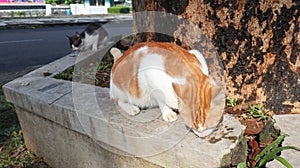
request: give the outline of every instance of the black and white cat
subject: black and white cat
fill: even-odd
[[[85,30],[81,33],[76,32],[75,35],[71,36],[67,36],[69,40],[70,46],[73,50],[78,51],[82,51],[91,50],[95,51],[109,43],[109,37],[107,32],[102,26],[102,24],[98,23],[90,23]]]

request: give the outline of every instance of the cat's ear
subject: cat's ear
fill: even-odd
[[[116,62],[116,60],[118,60],[123,54],[118,48],[112,47],[114,48],[111,48],[110,52],[111,54],[114,58],[114,62]]]
[[[71,37],[70,36],[66,35],[66,36],[70,41]]]
[[[77,37],[80,37],[80,35],[77,31],[75,34]]]

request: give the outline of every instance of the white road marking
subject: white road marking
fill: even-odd
[[[8,41],[0,41],[0,44],[4,44],[15,43],[19,43],[30,42],[34,42],[41,41],[44,39],[32,39],[28,40],[22,40]]]

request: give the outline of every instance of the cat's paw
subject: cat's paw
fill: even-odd
[[[164,121],[171,122],[175,121],[179,118],[178,117],[177,113],[176,113],[170,109],[166,110],[164,110],[162,116]]]
[[[128,108],[126,112],[130,115],[137,115],[140,111],[139,107],[132,105],[129,109]]]
[[[118,105],[122,108],[121,109],[130,115],[136,115],[140,112],[140,108],[134,105],[120,101],[118,101]]]

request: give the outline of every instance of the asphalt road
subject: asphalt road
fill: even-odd
[[[70,47],[66,35],[73,35],[76,31],[81,32],[86,28],[86,25],[69,26],[67,25],[65,26],[59,26],[43,28],[27,29],[0,30],[0,72],[12,72],[21,70],[28,67],[36,66],[40,65],[44,65],[73,52]],[[108,32],[110,36],[121,35],[127,35],[131,34],[132,30],[132,22],[123,22],[119,23],[108,23],[103,26]]]

